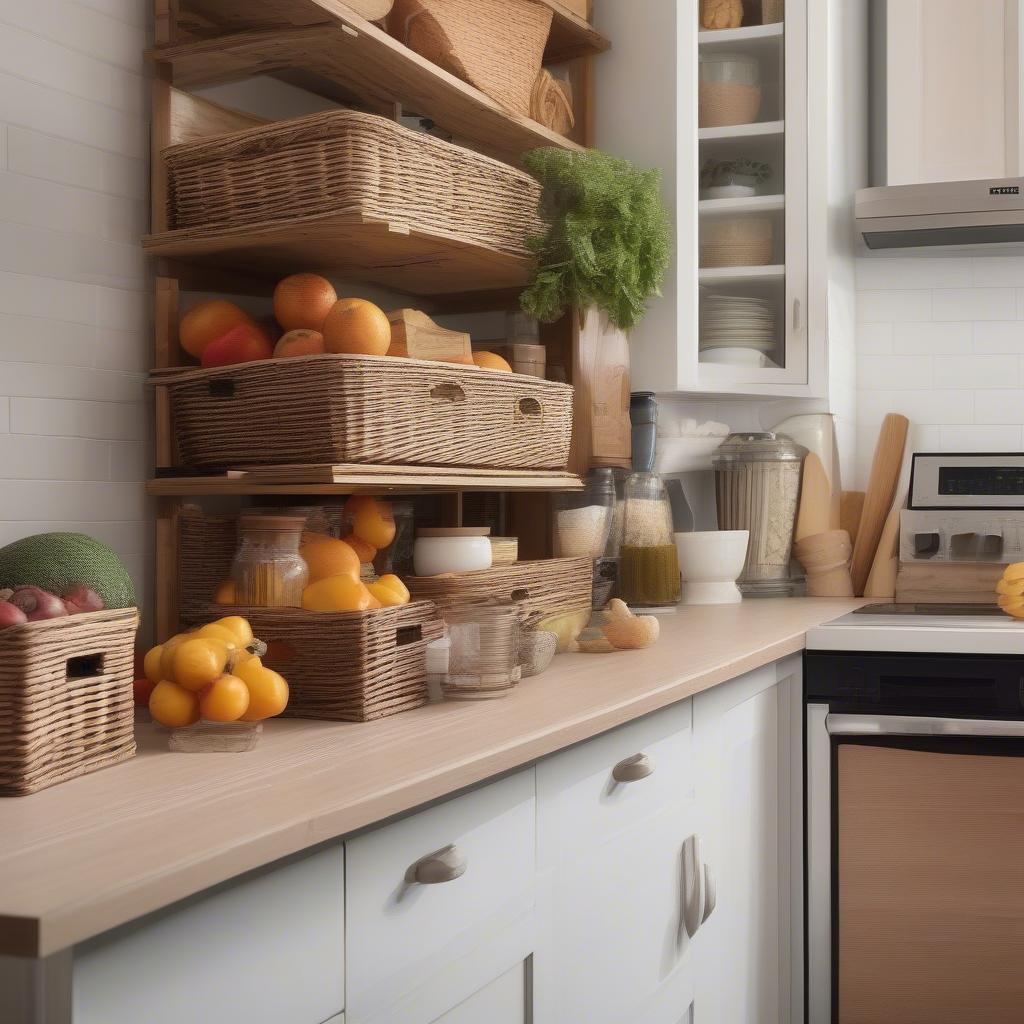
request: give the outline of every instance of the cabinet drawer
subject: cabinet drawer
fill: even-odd
[[[75,948],[73,970],[73,1024],[224,1024],[228,1021],[244,1021],[248,1024],[321,1024],[344,1010],[344,854],[340,843],[189,900],[176,907],[122,927]]]
[[[532,910],[534,899],[536,808],[534,773],[530,769],[455,798],[346,842],[347,971],[348,983],[347,1017],[351,1024],[372,1020],[483,944],[503,935]],[[452,843],[466,870],[458,877],[428,885],[411,879],[410,868]]]
[[[539,848],[542,867],[552,865],[557,859],[608,841],[636,822],[694,798],[692,731],[692,702],[687,700],[622,726],[542,761],[537,766]],[[651,772],[644,777],[616,782],[616,766],[628,778],[630,758],[642,754]]]

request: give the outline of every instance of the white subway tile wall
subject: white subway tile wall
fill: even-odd
[[[152,522],[143,486],[149,471],[149,411],[143,381],[150,362],[150,289],[138,238],[148,225],[148,95],[142,54],[148,42],[147,5],[135,0],[0,0],[0,545],[36,532],[83,531],[113,546],[133,573],[145,611],[151,587]]]
[[[887,412],[903,412],[913,423],[910,444],[914,450],[995,451],[1024,450],[1024,256],[868,256],[857,261],[858,311],[856,479],[859,487],[865,485],[881,420]]]

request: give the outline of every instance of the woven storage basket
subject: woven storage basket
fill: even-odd
[[[415,601],[407,605],[362,612],[318,613],[295,609],[228,608],[217,606],[207,611],[217,615],[240,614],[248,619],[256,636],[270,646],[262,662],[285,677],[290,687],[289,704],[283,716],[338,721],[365,722],[415,708],[427,703],[425,645],[443,636],[444,624],[430,601]]]
[[[531,176],[508,165],[374,115],[340,109],[174,146],[163,151],[169,175],[168,211],[171,227],[236,227],[247,224],[316,219],[328,214],[347,214],[372,220],[402,223],[413,230],[450,235],[509,254],[529,256],[525,239],[544,230],[537,212],[541,187]]]
[[[511,600],[518,604],[520,618],[524,619],[537,613],[544,614],[566,611],[589,609],[591,605],[592,560],[580,558],[564,558],[536,561],[524,561],[480,571],[427,577],[411,577],[405,581],[414,599],[432,600],[442,612],[455,605],[492,599],[500,601]]]
[[[758,85],[750,85],[731,82],[701,82],[699,86],[698,103],[698,127],[717,127],[751,123],[757,121],[762,99],[762,87]]]
[[[133,689],[134,647],[139,614],[133,608],[89,613],[12,626],[0,631],[0,795],[24,795],[129,759],[135,754]]]
[[[392,34],[420,55],[473,85],[511,111],[529,117],[531,92],[540,70],[553,16],[552,8],[535,0],[396,0],[388,22]]]
[[[350,463],[400,465],[438,465],[528,469],[562,469],[567,465],[572,426],[572,387],[532,377],[429,361],[353,355],[322,355],[256,362],[218,369],[156,371],[150,381],[168,387],[181,459],[184,465],[203,468],[236,468],[249,465]]]

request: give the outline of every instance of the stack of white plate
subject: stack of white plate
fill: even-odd
[[[715,358],[714,361],[742,362],[753,363],[756,354],[766,355],[776,349],[777,335],[776,313],[773,302],[762,298],[712,294],[707,294],[701,297],[699,352],[727,357],[727,350],[738,350],[736,359]]]

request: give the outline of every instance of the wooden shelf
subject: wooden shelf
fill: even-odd
[[[751,197],[719,198],[698,200],[698,212],[702,215],[712,216],[722,214],[777,212],[785,209],[785,195],[760,195]]]
[[[449,236],[413,232],[404,224],[370,221],[347,214],[317,217],[276,227],[206,228],[181,229],[145,237],[142,244],[147,254],[195,263],[208,263],[282,277],[291,272],[316,271],[371,283],[413,295],[439,295],[524,287],[532,265],[530,258],[510,255]]]
[[[785,122],[780,120],[727,126],[703,128],[698,129],[698,138],[699,142],[736,139],[747,139],[768,136],[783,136],[785,129]]]
[[[260,74],[286,73],[287,80],[341,103],[357,102],[382,115],[393,116],[397,107],[432,119],[440,128],[494,156],[516,163],[524,152],[542,146],[582,149],[578,144],[528,118],[508,111],[483,93],[416,54],[370,22],[353,13],[341,3],[318,0],[330,22],[293,28],[246,30],[152,50],[148,56],[168,69],[172,85],[187,89],[226,82]],[[285,6],[300,2],[307,6],[312,0],[287,0]],[[208,6],[218,6],[226,0],[207,0]]]
[[[234,471],[221,475],[184,476],[162,475],[147,482],[147,493],[157,497],[282,495],[337,495],[357,493],[400,494],[468,491],[560,492],[582,490],[582,481],[575,474],[553,471],[526,471],[441,467],[398,467],[363,465],[286,466]]]
[[[768,265],[764,266],[740,267],[702,268],[698,273],[699,284],[738,283],[760,281],[783,280],[785,276],[785,267],[781,265]]]

